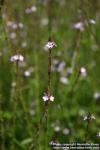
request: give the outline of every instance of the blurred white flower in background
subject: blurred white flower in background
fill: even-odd
[[[25,25],[21,22],[19,22],[18,25],[18,27],[22,29],[24,26]]]
[[[61,131],[61,129],[60,125],[58,121],[57,121],[53,123],[52,122],[51,127],[55,130],[53,131],[57,132]]]
[[[41,25],[44,26],[48,25],[49,20],[47,19],[49,18],[42,18],[41,21]]]
[[[79,110],[79,114],[82,118],[84,116],[86,112],[84,111],[86,110],[81,109]]]
[[[13,32],[11,33],[10,34],[10,38],[12,39],[16,39],[16,34],[17,33]]]
[[[21,22],[8,21],[6,22],[8,23],[6,23],[8,27],[12,28],[13,29],[21,28],[21,30],[24,26],[25,25]]]
[[[74,24],[74,28],[81,31],[84,31],[84,26],[83,22],[78,22]]]
[[[64,128],[63,130],[63,134],[68,135],[70,132],[71,131],[67,128]]]
[[[84,77],[87,75],[87,71],[86,68],[82,67],[80,69],[80,75]]]
[[[27,14],[30,14],[31,12],[30,8],[26,8],[25,11]]]
[[[54,126],[54,130],[55,132],[59,132],[61,130],[60,126]]]
[[[12,25],[12,21],[7,21],[7,23],[6,23],[8,27],[11,27]]]
[[[65,62],[64,61],[60,61],[57,59],[53,59],[52,64],[52,68],[51,66],[52,71],[62,72],[63,71],[65,66]]]
[[[37,8],[34,4],[31,8],[32,13],[33,12],[36,12],[37,10]]]
[[[90,19],[84,23],[80,21],[75,23],[73,26],[75,29],[82,31],[84,31],[84,26],[90,24],[94,24],[92,25],[96,24],[96,21],[94,19]]]
[[[34,70],[34,69],[35,68],[32,67],[28,68],[28,69],[24,71],[24,76],[28,77],[31,76],[31,75]]]
[[[13,81],[11,84],[11,85],[13,88],[16,87],[16,81]]]
[[[63,71],[65,66],[65,62],[64,61],[60,61],[62,62],[59,62],[59,64],[57,68],[58,73],[59,72]]]
[[[30,71],[27,70],[24,72],[24,76],[29,77],[31,75]]]
[[[26,43],[25,41],[21,43],[22,48],[28,47],[27,46],[27,41]]]
[[[11,28],[13,29],[17,29],[18,27],[18,25],[17,24],[12,22]]]
[[[34,116],[35,114],[35,112],[32,108],[29,113],[30,113],[31,116]]]
[[[36,12],[37,10],[37,8],[34,4],[32,7],[24,9],[26,10],[24,11],[28,14],[33,13],[31,12]]]
[[[99,92],[95,92],[93,96],[95,98],[93,99],[99,100],[100,98],[100,93]]]
[[[65,77],[60,77],[60,82],[64,84],[68,84],[69,82],[69,80]]]
[[[16,22],[12,21],[7,21],[7,23],[6,23],[8,27],[12,28],[13,29],[17,29],[18,28],[18,24]]]
[[[17,54],[12,56],[11,57],[10,59],[12,62],[17,61],[24,61],[24,59],[23,55],[19,54]]]
[[[59,64],[59,60],[57,59],[53,59],[52,62],[54,66],[57,66]]]
[[[100,131],[97,135],[97,137],[99,137],[100,139]]]
[[[85,116],[83,120],[87,120],[87,116]]]
[[[96,21],[94,19],[90,19],[89,22],[91,24],[96,24]]]
[[[67,74],[69,75],[73,73],[73,71],[72,67],[68,67],[67,70]]]

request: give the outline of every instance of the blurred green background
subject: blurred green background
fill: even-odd
[[[51,88],[52,94],[55,98],[54,102],[51,102],[48,108],[48,114],[43,126],[39,131],[39,135],[36,141],[36,146],[37,150],[47,150],[52,149],[49,142],[53,141],[63,143],[79,142],[80,143],[84,142],[91,143],[98,143],[100,140],[99,136],[97,136],[100,130],[100,56],[100,1],[98,0],[45,0],[23,0],[25,1],[17,0],[6,0],[4,1],[0,0],[0,11],[0,150],[26,150],[31,149],[33,143],[34,146],[34,141],[41,116],[44,111],[45,103],[42,98],[46,91],[48,79],[48,50],[45,49],[45,45],[48,41],[48,39],[51,35],[53,41],[58,45],[52,49],[52,67]],[[11,57],[17,54],[21,54],[24,58],[24,61],[16,62],[11,62]],[[88,114],[90,112],[91,116],[95,116],[95,119],[90,118],[90,121],[84,119]]]

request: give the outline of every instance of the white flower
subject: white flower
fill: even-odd
[[[59,126],[55,126],[54,129],[55,132],[59,132],[60,131],[60,127]]]
[[[47,42],[47,44],[45,46],[45,50],[51,49],[56,46],[55,42],[52,42],[51,41]]]
[[[91,115],[89,116],[85,116],[83,120],[95,120],[96,119],[95,116]]]
[[[18,54],[11,56],[10,60],[13,62],[16,61],[24,61],[24,57],[22,55]]]
[[[16,87],[16,82],[14,80],[11,84],[11,85],[13,88]]]
[[[95,116],[91,115],[91,119],[94,120],[96,119]]]
[[[41,98],[45,101],[49,101],[49,100],[53,102],[54,100],[54,98],[55,97],[46,95]]]
[[[24,71],[24,76],[28,77],[31,76],[31,75],[34,70],[34,68],[30,67],[30,68]]]
[[[41,25],[44,26],[48,25],[48,21],[49,23],[48,18],[44,18],[42,19],[41,20]]]
[[[27,42],[22,42],[21,47],[22,45],[22,49],[23,48],[27,47]]]
[[[87,120],[87,116],[85,116],[83,120]]]
[[[37,7],[36,6],[32,6],[31,9],[32,12],[36,12],[37,11]]]
[[[48,101],[48,96],[46,95],[41,98],[45,101]]]
[[[12,21],[8,21],[7,24],[8,27],[11,27],[12,25]]]
[[[91,24],[96,24],[96,21],[94,19],[90,19],[89,22]]]
[[[70,131],[68,128],[64,128],[63,130],[63,134],[68,135]]]
[[[24,27],[23,23],[19,22],[18,26],[20,26],[18,27],[22,29]]]
[[[30,8],[26,8],[25,12],[28,14],[31,13],[31,9]]]
[[[67,74],[72,74],[73,70],[72,67],[68,67],[67,70]]]
[[[82,67],[80,69],[80,73],[84,78],[87,74],[86,68]]]
[[[65,62],[64,61],[60,61],[56,59],[54,59],[52,63],[52,68],[51,66],[52,71],[62,72],[63,71],[65,66]]]
[[[24,72],[24,74],[27,78],[28,77],[32,74],[27,70]]]
[[[99,137],[100,139],[100,131],[97,135],[97,137]]]
[[[17,29],[18,27],[19,26],[15,23],[12,23],[12,26],[10,26],[14,29]]]
[[[83,22],[78,22],[74,24],[74,28],[79,30],[82,31],[84,30],[84,27]]]
[[[67,78],[65,77],[61,77],[60,80],[63,84],[68,84],[69,82]]]
[[[94,95],[94,99],[99,100],[100,98],[100,93],[99,92],[95,92]]]
[[[59,72],[63,71],[63,70],[65,66],[65,62],[63,61],[59,63],[57,70]]]
[[[85,115],[85,110],[81,109],[79,110],[79,114],[81,117]],[[86,119],[85,118],[85,120],[86,120]]]
[[[30,115],[33,116],[35,115],[35,112],[32,108],[30,111]]]
[[[33,6],[29,8],[26,8],[25,12],[28,14],[33,13],[31,12],[36,12],[37,11],[37,7],[35,6]]]
[[[54,97],[52,96],[50,96],[50,101],[54,101]]]
[[[12,39],[16,39],[16,34],[17,33],[13,32],[11,33],[10,34],[10,38]]]

